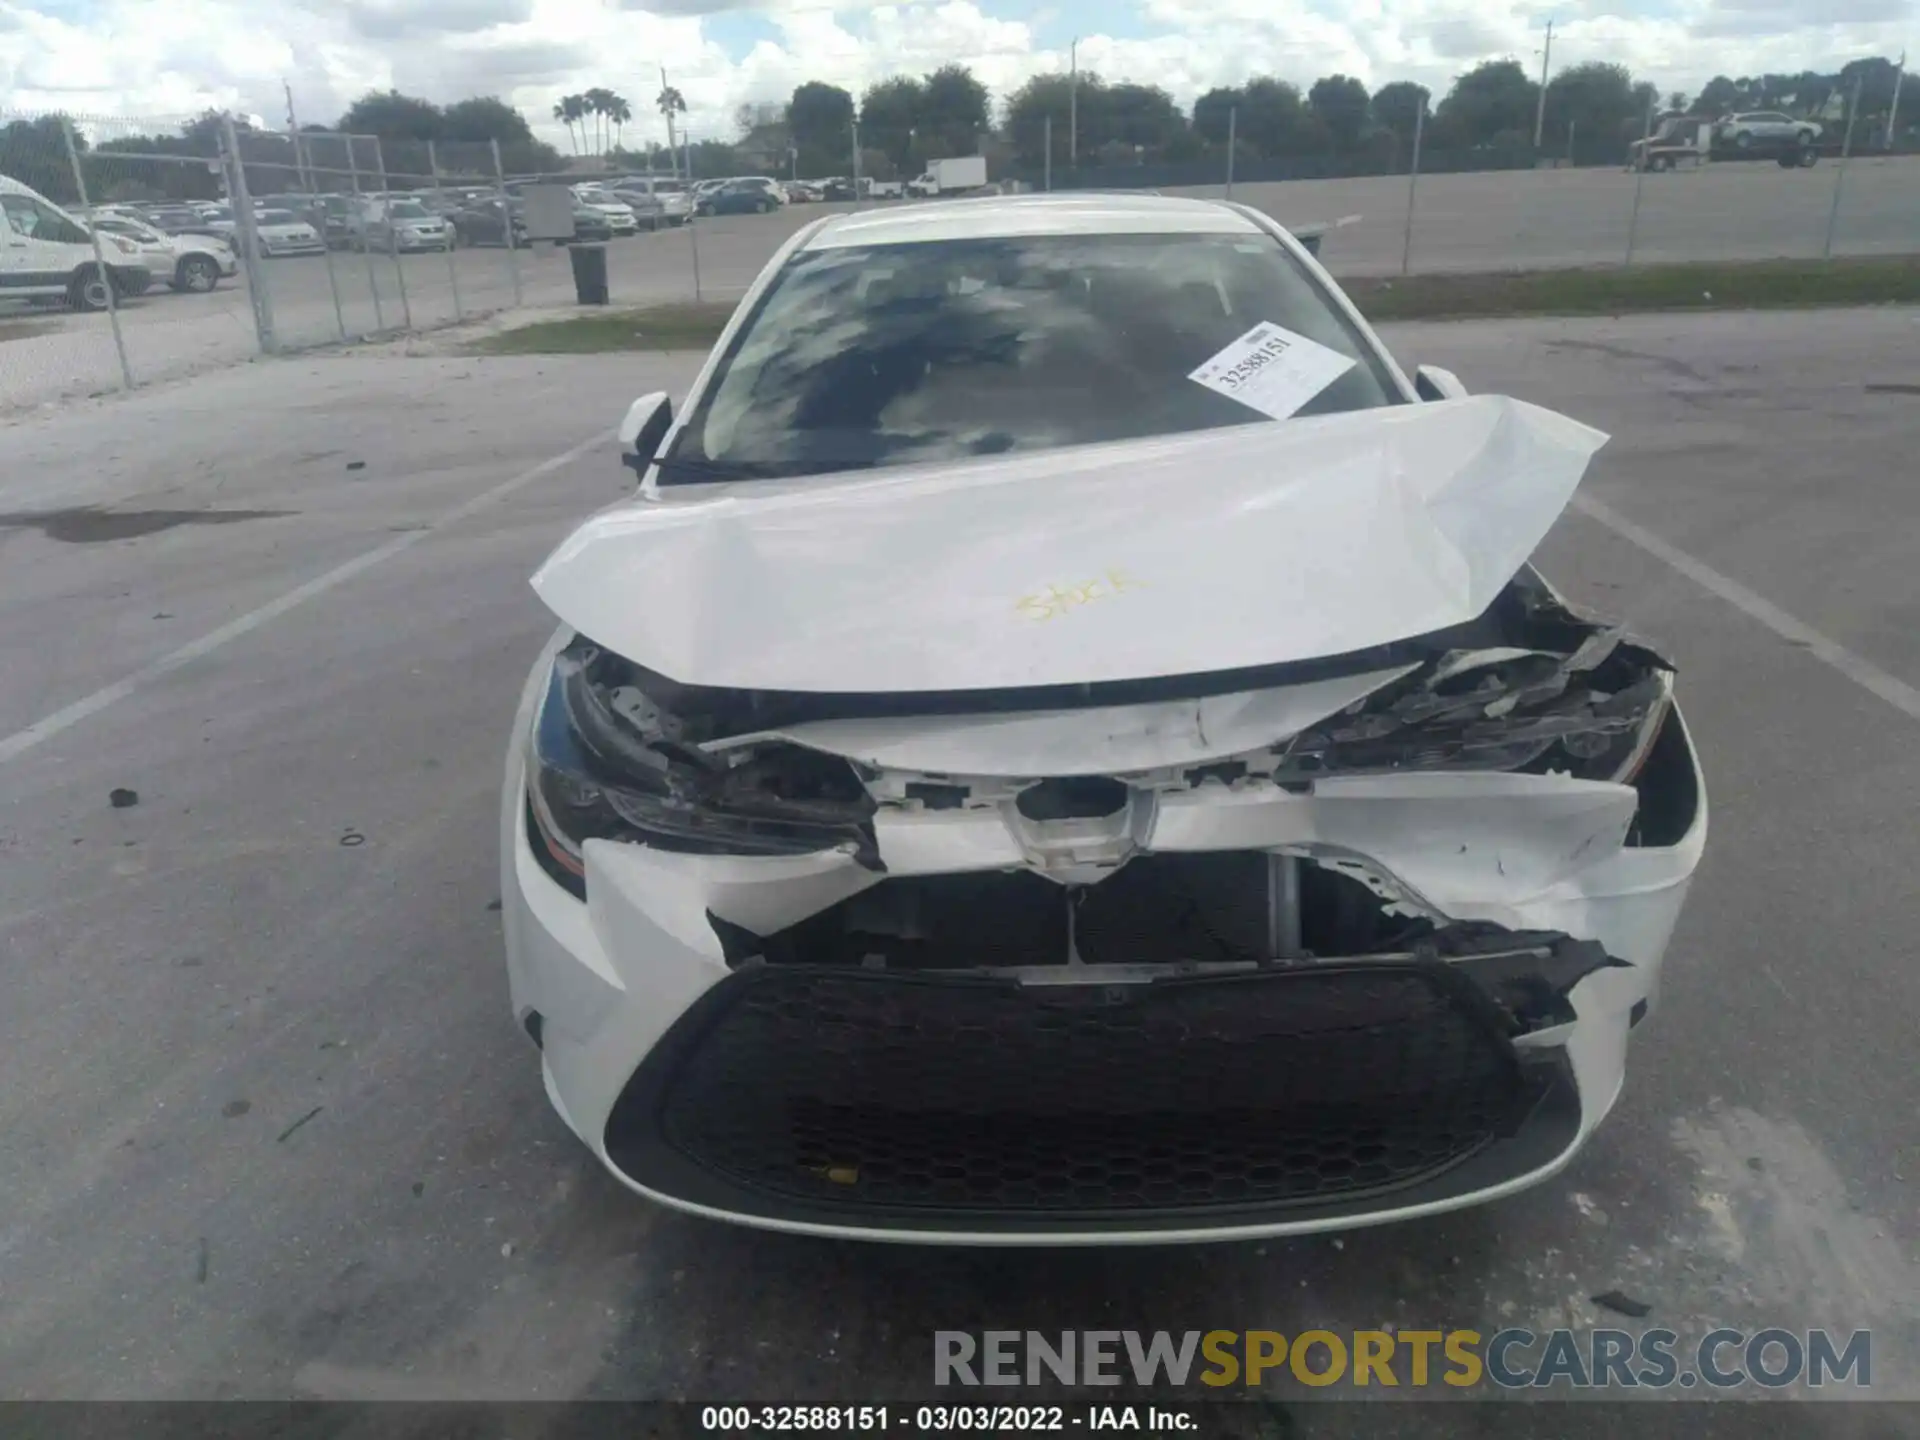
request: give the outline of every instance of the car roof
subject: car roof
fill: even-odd
[[[803,247],[809,250],[974,238],[1077,234],[1260,234],[1260,226],[1237,209],[1216,201],[1130,194],[1082,193],[982,197],[857,212],[829,218]]]

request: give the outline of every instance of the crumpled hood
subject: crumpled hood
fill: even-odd
[[[1505,396],[1480,396],[1149,439],[878,472],[672,489],[601,512],[560,545],[533,578],[535,590],[564,623],[638,664],[685,684],[817,692],[949,691],[1099,682],[1244,668],[1350,653],[1470,620],[1486,609],[1560,515],[1605,435],[1567,417]]]

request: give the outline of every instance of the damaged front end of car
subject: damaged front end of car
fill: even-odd
[[[700,911],[726,974],[677,1023],[621,1092],[604,1131],[609,1161],[650,1189],[736,1214],[893,1228],[1015,1226],[1021,1233],[1227,1225],[1278,1214],[1301,1226],[1446,1201],[1558,1163],[1584,1129],[1567,1034],[1582,1010],[1629,993],[1627,1022],[1644,1010],[1646,982],[1606,978],[1649,958],[1644,926],[1580,925],[1570,912],[1604,902],[1614,870],[1680,843],[1698,821],[1697,779],[1666,662],[1645,646],[1570,609],[1526,570],[1477,623],[1361,658],[1359,670],[1220,695],[1201,677],[1130,706],[1091,694],[1089,718],[1256,710],[1247,697],[1313,694],[1303,716],[1363,685],[1366,691],[1261,746],[1116,773],[964,772],[909,765],[917,731],[941,764],[960,735],[1035,715],[1031,696],[969,697],[973,711],[900,715],[892,698],[688,690],[578,637],[560,651],[529,747],[527,833],[550,877],[582,897],[595,853],[615,886],[638,851]],[[1041,712],[1064,734],[1076,721],[1068,709]]]
[[[801,689],[662,674],[647,633],[565,638],[530,698],[513,842],[550,883],[586,905],[594,982],[546,1015],[548,1083],[573,1127],[637,1190],[685,1208],[771,1226],[882,1238],[999,1240],[1219,1238],[1342,1227],[1434,1212],[1522,1189],[1564,1165],[1615,1100],[1630,1029],[1645,1013],[1706,832],[1706,798],[1667,662],[1646,644],[1569,606],[1525,563],[1480,601],[1463,581],[1437,629],[1394,633],[1421,596],[1378,600],[1377,643],[1193,673],[931,690]],[[971,680],[1019,660],[975,647]]]

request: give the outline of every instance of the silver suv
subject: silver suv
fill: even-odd
[[[1781,112],[1747,112],[1727,116],[1719,125],[1719,143],[1743,150],[1750,149],[1757,143],[1785,143],[1805,146],[1813,144],[1821,136],[1821,126],[1814,122],[1796,119]]]

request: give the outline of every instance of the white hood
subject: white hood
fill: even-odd
[[[1235,669],[1353,652],[1469,620],[1483,612],[1559,516],[1605,435],[1569,418],[1505,396],[1481,396],[1111,444],[854,475],[672,489],[601,512],[560,545],[533,579],[536,592],[566,624],[637,663],[686,684],[822,692],[950,691],[1098,682]]]

